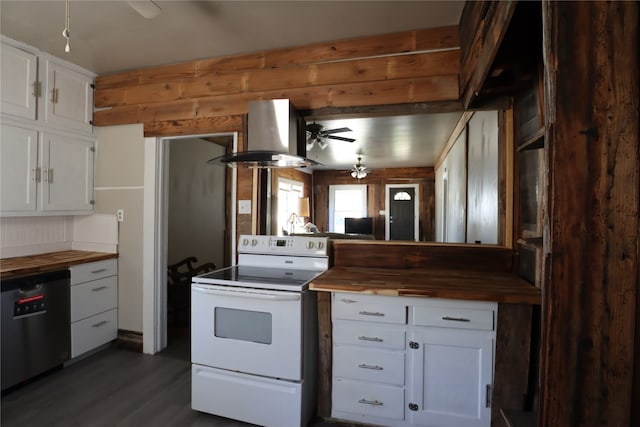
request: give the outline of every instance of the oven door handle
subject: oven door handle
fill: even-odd
[[[216,295],[228,297],[235,297],[256,299],[274,301],[296,301],[301,299],[300,294],[278,294],[280,293],[269,294],[246,291],[232,291],[213,289],[197,286],[199,285],[192,285],[192,290],[198,292],[212,295]]]

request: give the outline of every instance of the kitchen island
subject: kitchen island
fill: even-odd
[[[344,316],[332,316],[332,295],[355,305],[381,302],[383,308],[391,307],[395,300],[407,313],[407,334],[411,328],[411,317],[423,307],[435,304],[434,309],[461,304],[462,309],[481,316],[477,319],[464,320],[461,325],[490,324],[495,344],[493,380],[491,390],[486,392],[491,401],[491,425],[498,425],[500,409],[523,410],[525,401],[536,386],[529,379],[532,369],[537,369],[537,356],[531,354],[532,340],[536,340],[535,314],[541,301],[541,291],[511,272],[513,265],[513,251],[503,247],[482,247],[467,245],[447,245],[427,244],[409,245],[405,243],[344,241],[333,242],[334,266],[311,282],[309,288],[318,292],[319,337],[319,371],[325,373],[319,380],[318,414],[322,417],[332,417],[332,385],[334,362],[334,324],[349,327],[354,325],[345,324]],[[377,324],[374,330],[402,329],[404,326]],[[408,370],[413,356],[406,353]],[[409,379],[405,386],[407,390],[412,386]],[[487,320],[486,312],[493,320]],[[414,402],[407,400],[404,406]]]

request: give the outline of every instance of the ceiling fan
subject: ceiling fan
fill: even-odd
[[[323,126],[314,122],[315,123],[308,124],[306,128],[307,140],[307,150],[310,150],[316,143],[323,151],[327,146],[327,142],[323,139],[333,139],[353,143],[355,139],[338,136],[333,134],[353,131],[349,128],[345,127],[327,130],[323,130]]]
[[[360,155],[357,159],[359,161],[355,164],[354,164],[351,170],[351,176],[356,179],[361,179],[365,178],[370,171],[366,166],[361,163],[361,159]]]

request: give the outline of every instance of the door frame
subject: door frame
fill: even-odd
[[[143,210],[144,214],[143,237],[143,353],[154,354],[167,347],[167,278],[168,226],[169,144],[170,140],[219,136],[233,136],[232,151],[237,152],[238,132],[227,132],[196,135],[186,135],[163,137],[144,137],[145,148],[144,173],[144,195]],[[236,250],[236,240],[237,170],[232,168],[231,179],[231,198],[230,203],[231,219],[230,246],[232,255]]]
[[[390,240],[390,224],[389,220],[390,206],[390,188],[414,188],[414,241],[419,241],[419,217],[420,197],[419,193],[420,185],[416,183],[412,184],[385,184],[385,240]]]

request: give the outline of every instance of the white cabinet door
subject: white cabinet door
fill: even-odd
[[[38,134],[36,130],[2,123],[0,127],[0,206],[3,213],[36,211],[36,194],[38,183]]]
[[[493,356],[494,340],[492,332],[448,329],[444,328],[418,328],[411,332],[407,351],[410,362],[409,397],[408,402],[410,422],[416,425],[427,425],[433,427],[489,427],[491,422],[491,409],[490,405],[493,365]]]
[[[89,212],[93,210],[94,141],[88,138],[50,133],[45,133],[43,138],[42,157],[42,200],[41,209],[48,211],[85,211]]]
[[[37,56],[8,44],[2,43],[0,51],[0,75],[1,75],[0,95],[1,101],[0,112],[30,119],[36,119],[36,102],[35,87],[37,84]]]
[[[47,64],[47,85],[46,120],[47,124],[90,133],[92,129],[93,94],[92,86],[93,82],[92,77],[73,70],[48,59]]]

